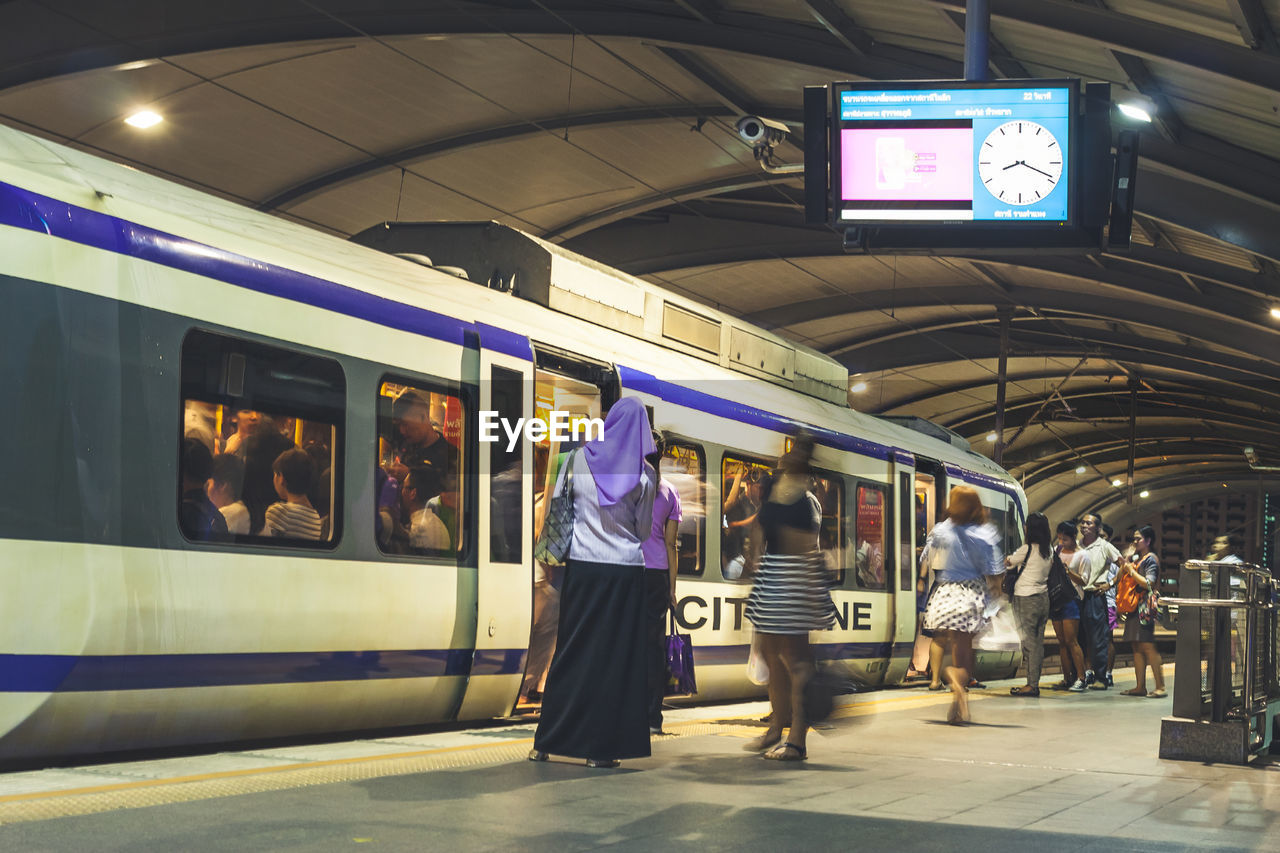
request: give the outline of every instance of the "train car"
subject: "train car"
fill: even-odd
[[[1026,514],[1024,493],[1007,474],[938,427],[865,416],[846,406],[847,374],[837,362],[723,314],[500,225],[382,225],[346,242],[11,129],[0,129],[0,330],[6,368],[0,380],[11,414],[0,459],[0,567],[5,591],[0,629],[0,761],[498,718],[515,708],[529,657],[535,575],[532,550],[544,492],[560,448],[554,435],[482,442],[488,418],[514,423],[565,411],[573,419],[597,418],[621,395],[640,396],[672,439],[661,469],[680,489],[686,512],[679,538],[678,622],[693,634],[701,700],[761,695],[745,674],[751,632],[743,617],[742,536],[758,480],[800,425],[818,437],[814,486],[823,503],[822,544],[837,575],[837,626],[813,636],[820,659],[868,687],[902,682],[917,634],[914,574],[918,549],[953,483],[972,483],[1011,540]],[[1014,655],[1008,650],[979,658],[986,675],[1012,674]]]

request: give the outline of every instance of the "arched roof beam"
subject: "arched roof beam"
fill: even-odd
[[[1153,442],[1138,445],[1143,450],[1135,458],[1135,464],[1145,464],[1146,460],[1158,457],[1167,464],[1173,466],[1201,461],[1233,462],[1241,457],[1238,447],[1232,453],[1226,450],[1206,452],[1194,443],[1168,445],[1155,454],[1148,452]],[[1021,480],[1024,489],[1029,489],[1060,476],[1071,474],[1078,465],[1074,459],[1027,474]],[[1105,454],[1094,454],[1086,460],[1098,470],[1086,472],[1082,477],[1096,477],[1102,466],[1117,462],[1127,462],[1129,455],[1127,446],[1114,449]]]
[[[674,105],[666,107],[628,109],[554,116],[481,129],[419,143],[312,177],[278,193],[257,205],[258,210],[270,211],[399,164],[476,146],[546,132],[546,128],[570,125],[577,128],[605,125],[622,125],[672,119],[694,119],[704,117],[731,117],[734,112],[720,104],[709,105]]]
[[[1247,466],[1242,470],[1237,466],[1216,466],[1207,464],[1190,472],[1185,466],[1179,470],[1165,475],[1143,480],[1141,488],[1152,491],[1186,483],[1200,483],[1210,480],[1220,483],[1223,479],[1238,480],[1248,477],[1249,473]],[[1108,487],[1108,494],[1090,499],[1076,515],[1081,515],[1095,510],[1105,513],[1107,507],[1126,500],[1127,489],[1123,488]],[[1080,488],[1067,488],[1056,492],[1047,498],[1035,502],[1042,508],[1051,507],[1068,499],[1072,496],[1080,493]]]
[[[1257,488],[1259,482],[1256,474],[1252,477],[1227,471],[1218,470],[1198,472],[1191,474],[1172,474],[1166,477],[1157,478],[1143,486],[1153,492],[1190,485],[1202,485],[1207,478],[1220,483],[1224,478],[1229,482],[1235,481],[1248,484],[1251,488]],[[1081,511],[1080,515],[1096,511],[1102,513],[1105,520],[1109,508],[1126,500],[1125,494],[1115,494],[1096,500]],[[1280,478],[1272,477],[1264,478],[1263,482],[1280,483]],[[1120,492],[1125,491],[1118,489],[1114,491]]]
[[[1208,400],[1198,395],[1163,391],[1151,392],[1144,389],[1137,394],[1136,407],[1139,417],[1177,418],[1205,422],[1223,422],[1272,430],[1276,422],[1276,413],[1253,407],[1248,408],[1216,400]],[[1129,420],[1129,395],[1126,389],[1069,393],[1060,396],[1074,409],[1071,419],[1088,421]],[[962,417],[953,421],[945,420],[940,424],[962,435],[984,435],[996,427],[995,413],[985,412],[979,415]],[[1004,429],[1014,429],[1029,424],[1029,420],[1040,410],[1041,398],[1006,405],[1004,413]]]
[[[1118,447],[1127,447],[1127,436],[1101,436],[1091,429],[1087,435],[1064,435],[1061,440],[1052,440],[1029,446],[1005,460],[1006,469],[1013,470],[1032,465],[1087,458],[1092,454],[1103,453]],[[1273,431],[1265,437],[1256,432],[1232,427],[1218,427],[1211,431],[1203,430],[1190,436],[1183,425],[1163,423],[1155,426],[1145,426],[1137,441],[1142,442],[1175,441],[1204,442],[1211,446],[1243,447],[1253,443],[1262,451],[1273,446],[1280,451],[1280,437]],[[1071,444],[1073,437],[1078,442]]]

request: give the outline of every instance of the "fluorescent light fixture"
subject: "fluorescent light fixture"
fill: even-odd
[[[1148,490],[1144,490],[1139,493],[1139,497],[1141,498],[1145,498],[1149,497],[1149,493],[1150,494]]]
[[[1270,314],[1273,319],[1280,320],[1280,306],[1273,306],[1270,310]]]
[[[1117,108],[1124,116],[1132,120],[1147,123],[1152,122],[1152,116],[1148,110],[1134,103],[1118,103]]]
[[[1083,474],[1086,472],[1086,468],[1083,464],[1074,469],[1076,474]]]
[[[997,440],[998,436],[995,432],[990,432],[986,437],[986,442],[994,444]]]
[[[151,110],[140,110],[127,117],[124,122],[138,129],[146,129],[154,126],[164,121],[163,117],[159,114]]]
[[[868,387],[866,381],[858,381],[850,386],[850,391],[853,393],[862,393],[866,391]]]
[[[1119,479],[1114,479],[1110,482],[1112,486],[1118,488],[1122,485],[1122,481]]]

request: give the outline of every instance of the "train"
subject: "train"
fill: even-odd
[[[0,602],[0,761],[13,762],[500,718],[514,713],[529,659],[535,568],[532,556],[554,440],[481,441],[481,414],[530,419],[559,410],[589,420],[623,395],[640,397],[670,441],[660,467],[682,496],[676,619],[693,640],[700,702],[763,695],[745,676],[751,636],[742,608],[750,583],[741,572],[742,527],[757,482],[800,426],[816,436],[815,483],[823,504],[823,545],[836,576],[837,625],[811,637],[819,660],[867,688],[903,683],[917,637],[916,560],[925,535],[957,482],[975,486],[1012,549],[1028,507],[1017,481],[958,437],[925,421],[871,417],[848,406],[848,371],[836,361],[729,315],[497,223],[380,223],[347,241],[12,128],[0,128],[0,387],[10,411],[0,458]],[[219,461],[233,456],[244,518],[211,528],[203,515]],[[262,510],[305,491],[321,533],[267,530]],[[306,451],[312,476],[293,486],[271,463],[282,446]],[[404,446],[416,442],[448,472],[409,484]],[[449,523],[436,541],[406,534],[404,519],[429,510]],[[980,652],[980,676],[1012,675],[1013,650]]]

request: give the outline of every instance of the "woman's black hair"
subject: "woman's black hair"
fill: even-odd
[[[1056,528],[1056,534],[1065,534],[1074,539],[1077,537],[1078,529],[1074,521],[1067,520],[1059,523]]]
[[[1150,543],[1154,541],[1155,532],[1151,525],[1142,525],[1135,529],[1135,534],[1139,535]],[[1150,546],[1148,546],[1148,550],[1150,550]]]
[[[1043,513],[1033,512],[1028,517],[1026,523],[1027,543],[1029,548],[1032,544],[1037,546],[1041,557],[1046,559],[1050,556],[1051,548],[1051,538],[1048,519]]]

